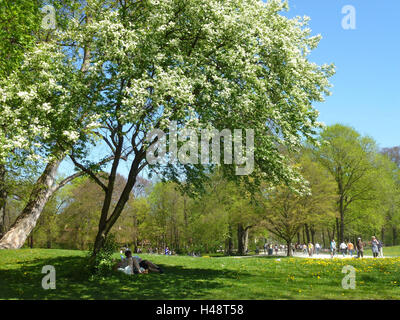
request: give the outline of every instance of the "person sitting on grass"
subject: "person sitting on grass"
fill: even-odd
[[[127,274],[132,274],[145,273],[152,272],[163,273],[163,270],[158,266],[151,262],[147,260],[142,260],[140,257],[136,256],[132,257],[132,252],[128,249],[125,253],[126,258],[117,264],[117,269],[126,273]]]

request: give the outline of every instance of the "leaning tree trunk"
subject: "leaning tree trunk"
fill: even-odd
[[[17,249],[21,248],[36,225],[38,219],[45,205],[50,197],[54,192],[54,188],[52,188],[54,184],[57,171],[62,160],[54,160],[49,162],[42,174],[35,184],[30,196],[29,200],[22,212],[8,231],[0,240],[0,249]]]

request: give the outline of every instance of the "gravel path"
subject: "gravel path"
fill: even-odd
[[[297,252],[292,256],[295,257],[303,258],[322,259],[331,259],[331,257],[330,253],[325,253],[315,254],[311,257],[307,254]],[[335,254],[334,258],[347,259],[354,259],[358,256],[353,254],[352,258],[350,255],[343,256],[340,252],[339,254]],[[253,257],[262,256],[269,256],[263,252],[261,252],[261,253],[257,255],[240,256],[234,257],[237,258]],[[286,256],[286,252],[280,251],[279,251],[277,256],[274,251],[273,256],[278,258],[281,257]],[[364,254],[364,258],[373,258],[373,256],[371,255],[365,254],[365,251]],[[389,256],[388,256],[384,256],[384,258],[393,258]]]

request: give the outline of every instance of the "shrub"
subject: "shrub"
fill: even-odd
[[[102,277],[110,275],[113,269],[115,262],[112,258],[112,255],[118,250],[118,245],[114,238],[116,238],[114,234],[109,234],[106,239],[104,245],[94,258],[92,257],[91,263],[91,267],[92,273],[95,277]]]

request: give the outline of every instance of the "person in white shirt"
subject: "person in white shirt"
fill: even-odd
[[[317,243],[316,242],[315,247],[316,254],[320,254],[319,253],[320,248],[321,248],[319,243]]]
[[[340,249],[342,253],[343,257],[345,257],[347,246],[345,242],[342,242],[340,245]]]

